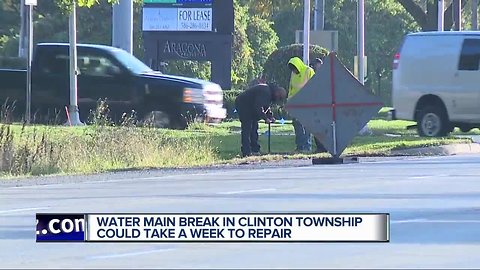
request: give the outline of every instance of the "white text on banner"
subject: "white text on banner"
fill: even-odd
[[[256,214],[217,214],[209,213],[207,214],[87,214],[87,241],[123,241],[142,242],[146,241],[159,242],[389,242],[389,214],[280,214],[274,213]]]

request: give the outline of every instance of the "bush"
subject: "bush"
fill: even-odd
[[[238,114],[234,112],[235,108],[235,100],[238,95],[244,91],[242,90],[228,90],[224,91],[224,107],[226,108],[227,112],[227,118],[238,118]]]
[[[291,58],[296,56],[302,58],[303,52],[303,44],[292,44],[278,49],[269,56],[264,66],[264,74],[266,78],[269,82],[274,82],[288,90],[288,86],[291,73],[287,66],[288,62]],[[317,45],[310,45],[310,63],[316,58],[323,58],[329,53],[326,49],[321,47]]]

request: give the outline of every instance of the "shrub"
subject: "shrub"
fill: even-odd
[[[271,54],[268,58],[264,66],[264,74],[266,78],[269,82],[274,82],[288,90],[289,79],[291,73],[287,65],[289,59],[296,56],[302,58],[303,52],[303,44],[292,44],[278,49]],[[310,45],[310,63],[316,58],[323,58],[329,53],[326,49],[321,47],[317,45]]]
[[[224,107],[226,108],[227,112],[227,118],[238,118],[238,114],[234,112],[235,108],[235,100],[238,95],[244,91],[242,90],[226,90],[228,91],[224,91]]]

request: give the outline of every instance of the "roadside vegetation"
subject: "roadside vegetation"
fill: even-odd
[[[262,123],[259,130],[262,156],[239,158],[240,138],[240,121],[230,120],[214,126],[198,123],[191,124],[186,130],[167,130],[141,126],[129,117],[119,125],[115,126],[106,118],[96,113],[88,126],[76,127],[11,124],[0,124],[0,172],[2,176],[37,175],[102,172],[115,170],[175,167],[187,167],[230,163],[257,162],[271,160],[292,159],[318,157],[328,157],[329,153],[319,154],[299,154],[294,152],[294,131],[290,121],[272,124],[271,129],[271,153],[267,154],[268,126]],[[343,155],[370,156],[390,156],[393,150],[458,143],[470,143],[471,139],[454,137],[462,133],[456,131],[448,138],[419,138],[414,130],[407,130],[407,126],[415,123],[406,121],[386,121],[381,111],[369,124],[372,135],[357,136],[345,151]],[[479,133],[477,129],[468,134]]]

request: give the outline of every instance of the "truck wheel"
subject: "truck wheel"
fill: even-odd
[[[426,106],[420,111],[418,115],[417,124],[418,134],[423,137],[439,137],[446,136],[452,129],[446,113],[444,109],[432,106]]]
[[[162,111],[153,111],[149,113],[144,117],[144,124],[147,126],[158,128],[170,128],[171,126],[171,117],[166,113]]]

